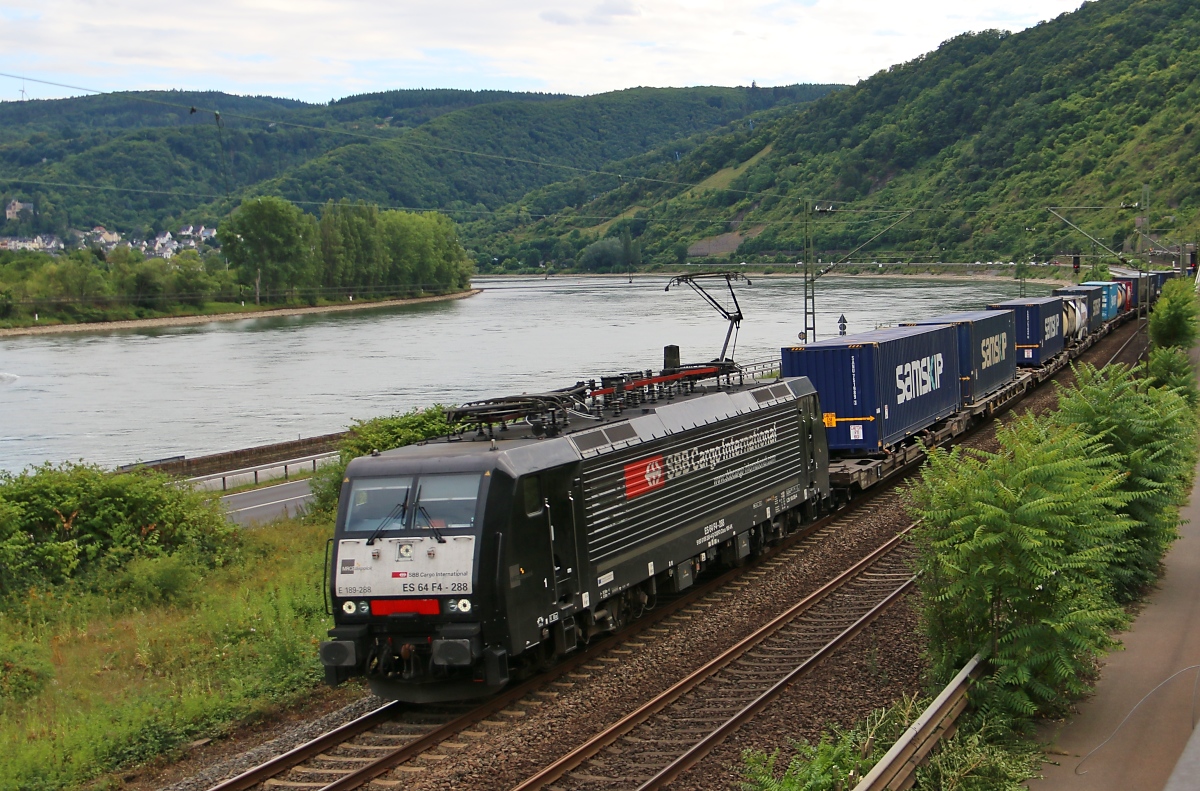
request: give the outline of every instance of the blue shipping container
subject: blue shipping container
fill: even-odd
[[[1104,323],[1103,313],[1104,299],[1103,289],[1098,286],[1091,286],[1082,285],[1078,286],[1071,286],[1054,289],[1052,295],[1082,294],[1087,298],[1088,310],[1088,326],[1089,332],[1096,332]]]
[[[1017,365],[1031,367],[1040,366],[1064,349],[1062,306],[1062,298],[1055,296],[1011,300],[989,306],[989,310],[1011,310],[1016,312],[1016,335]]]
[[[1082,284],[1083,286],[1100,287],[1103,293],[1102,318],[1105,322],[1112,320],[1118,315],[1120,309],[1119,294],[1120,285],[1111,281],[1089,281]]]
[[[953,326],[933,326],[892,328],[812,343],[806,346],[781,349],[783,376],[807,376],[818,391],[830,450],[876,452],[911,436],[959,410],[960,400],[957,331]]]
[[[959,373],[961,384],[962,402],[964,406],[978,401],[1012,381],[1016,374],[1016,350],[1015,313],[1011,311],[989,311],[985,310],[952,314],[910,322],[904,322],[905,326],[922,326],[943,324],[956,326],[958,334]]]

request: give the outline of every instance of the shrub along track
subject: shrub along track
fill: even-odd
[[[889,486],[852,512],[840,512],[816,533],[739,572],[730,573],[720,588],[695,590],[686,603],[655,624],[643,618],[636,633],[625,632],[541,680],[486,714],[472,713],[473,724],[455,725],[437,748],[414,749],[415,756],[371,783],[378,788],[493,788],[514,786],[663,690],[839,574],[908,525],[900,491]],[[787,691],[675,783],[675,787],[735,787],[740,779],[740,753],[747,747],[773,749],[801,737],[814,738],[829,720],[849,725],[871,710],[920,689],[920,641],[913,609],[907,603],[895,607]],[[289,775],[270,784],[319,789],[345,773],[346,768],[384,751],[368,749],[343,754],[358,761],[329,761],[310,765],[325,772]],[[1081,360],[1102,366],[1135,332],[1130,323],[1098,342]],[[1028,395],[1017,407],[1038,412],[1053,408],[1057,399],[1053,387],[1044,387]],[[988,424],[962,440],[966,446],[994,449],[994,426]],[[360,743],[377,747],[397,745],[399,732],[407,727],[395,724],[396,736],[362,738]],[[1068,368],[1055,376],[1059,382],[1073,378]],[[1123,355],[1133,355],[1138,342],[1125,345]]]

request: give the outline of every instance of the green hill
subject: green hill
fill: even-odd
[[[1017,34],[992,31],[955,37],[934,51],[804,106],[779,111],[773,119],[708,137],[678,162],[659,161],[644,173],[660,181],[577,179],[573,194],[598,195],[594,200],[573,203],[561,187],[536,191],[509,208],[507,216],[475,224],[468,230],[490,257],[514,257],[536,245],[546,258],[568,254],[599,234],[631,233],[647,260],[672,261],[687,247],[734,231],[742,235],[736,255],[786,259],[802,251],[806,200],[838,210],[810,214],[816,248],[830,257],[848,252],[912,210],[894,229],[866,247],[861,256],[966,260],[1049,256],[1075,249],[1091,252],[1091,243],[1046,211],[1046,206],[1104,206],[1062,212],[1118,251],[1150,244],[1136,232],[1148,231],[1162,243],[1193,241],[1200,232],[1196,210],[1200,197],[1200,137],[1194,134],[1200,105],[1200,4],[1183,0],[1099,0]],[[532,203],[558,217],[518,225],[511,219]],[[1119,207],[1141,201],[1143,184],[1149,185],[1150,210]]]
[[[353,96],[323,106],[266,97],[239,97],[215,93],[159,92],[0,104],[0,199],[18,198],[38,204],[37,230],[62,230],[99,223],[128,232],[146,232],[187,222],[215,223],[244,195],[275,194],[316,204],[343,198],[410,207],[492,208],[583,169],[589,170],[686,136],[712,131],[757,111],[818,98],[837,86],[791,86],[757,90],[732,88],[636,89],[587,97],[490,91],[399,91]],[[446,150],[490,153],[494,159]]]

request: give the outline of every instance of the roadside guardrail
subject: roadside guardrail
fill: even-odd
[[[306,468],[310,466],[314,473],[320,465],[339,456],[337,451],[314,454],[282,461],[265,463],[260,465],[186,479],[194,488],[209,489],[217,489],[215,482],[220,481],[220,490],[228,491],[230,479],[245,478],[252,478],[252,482],[257,485],[261,478],[271,480],[282,477],[285,481],[289,479],[290,471],[297,468]],[[235,481],[234,486],[249,484],[251,480],[246,480],[240,483]],[[280,470],[283,474],[263,475],[266,473]]]
[[[967,693],[970,682],[982,672],[980,654],[975,654],[933,702],[909,728],[867,775],[854,787],[855,791],[904,791],[912,786],[915,780],[915,772],[941,739],[954,734],[958,717],[967,706]]]

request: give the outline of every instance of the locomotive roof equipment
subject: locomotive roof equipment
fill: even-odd
[[[734,281],[742,280],[748,285],[752,285],[751,281],[742,274],[733,272],[716,272],[672,277],[663,290],[668,292],[673,285],[686,284],[704,299],[730,323],[721,352],[714,363],[733,363],[732,356],[727,357],[731,337],[733,337],[734,350],[736,350],[736,333],[744,317],[737,299],[733,286]],[[732,308],[727,308],[703,287],[702,281],[724,279],[732,301]]]

